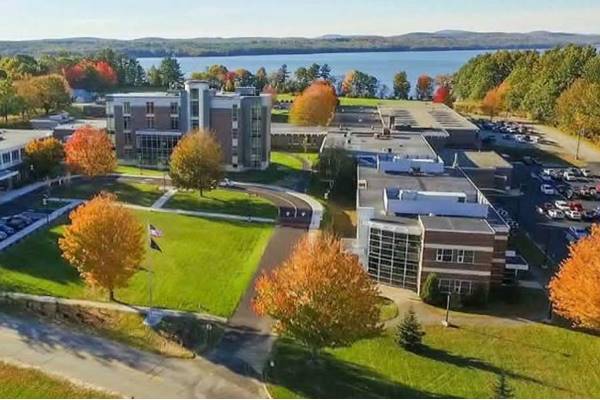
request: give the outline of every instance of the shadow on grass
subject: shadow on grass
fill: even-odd
[[[182,197],[176,196],[169,200],[167,204],[167,208],[180,209],[192,211],[197,211],[219,213],[258,217],[273,218],[277,218],[277,207],[269,203],[257,201],[255,197],[246,194],[247,198],[239,199],[221,199],[209,192],[204,193],[203,198],[196,192],[193,193],[187,193]]]
[[[41,230],[28,237],[24,241],[5,251],[0,257],[0,265],[3,269],[29,275],[36,278],[54,282],[59,284],[78,283],[82,281],[76,269],[68,265],[63,259],[58,248],[58,241],[61,236],[58,232],[50,230]],[[6,281],[2,281],[1,286],[4,291],[19,291],[43,295],[50,294],[39,288],[35,285],[31,287],[22,283],[13,283]],[[65,222],[64,218],[58,221]]]
[[[360,365],[340,360],[327,353],[322,353],[317,362],[310,362],[310,352],[305,348],[295,343],[282,338],[276,345],[274,367],[268,369],[265,374],[266,383],[283,387],[303,398],[451,398],[449,394],[431,392],[418,389],[392,381],[373,370]]]

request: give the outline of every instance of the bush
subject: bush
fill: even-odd
[[[400,325],[398,325],[396,335],[396,343],[406,349],[406,350],[413,351],[419,348],[422,344],[422,338],[425,334],[422,330],[419,322],[413,309],[411,307],[404,317]]]
[[[421,289],[420,294],[421,299],[427,304],[439,306],[443,305],[443,301],[445,297],[439,288],[439,281],[436,273],[432,273],[427,275],[427,277]]]
[[[488,291],[484,285],[476,285],[474,289],[470,295],[463,296],[462,301],[462,305],[469,307],[481,307],[486,305],[488,301]]]

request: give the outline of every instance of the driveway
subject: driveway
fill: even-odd
[[[36,366],[44,370],[112,392],[116,392],[125,397],[148,398],[254,398],[266,396],[262,384],[255,379],[238,374],[219,364],[200,358],[189,360],[174,359],[133,349],[127,346],[101,338],[79,333],[54,325],[42,324],[34,320],[22,319],[0,314],[0,359],[13,360],[24,364]]]

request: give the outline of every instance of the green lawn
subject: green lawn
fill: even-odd
[[[231,315],[250,282],[273,231],[272,226],[210,220],[188,216],[138,211],[137,215],[145,223],[152,223],[164,232],[164,238],[157,239],[164,252],[150,252],[144,266],[153,270],[155,274],[153,290],[154,306],[193,311],[203,311],[222,316]],[[0,289],[61,297],[105,300],[107,296],[104,292],[88,289],[80,279],[75,269],[62,260],[57,244],[64,227],[59,225],[49,230],[36,233],[17,245],[0,254]],[[148,305],[148,273],[141,269],[130,281],[128,287],[115,291],[118,300],[137,305]]]
[[[276,218],[278,214],[278,209],[269,201],[260,197],[252,196],[246,192],[238,190],[215,189],[209,192],[205,192],[203,197],[200,197],[199,192],[195,191],[178,192],[166,203],[165,208],[168,208],[229,214],[269,218]]]
[[[418,354],[407,352],[396,345],[390,333],[378,338],[361,341],[348,348],[326,351],[318,363],[310,362],[306,350],[284,339],[277,343],[274,354],[275,367],[268,370],[268,379],[273,383],[270,387],[272,395],[277,398],[303,397],[314,398],[406,398],[437,397],[494,398],[492,388],[499,374],[505,374],[516,398],[570,398],[574,397],[595,398],[600,397],[600,338],[554,326],[533,324],[525,326],[501,326],[448,328],[433,326],[426,328],[425,349]]]
[[[104,398],[109,398],[114,397],[109,394],[75,385],[63,379],[52,377],[36,369],[22,367],[0,362],[0,398]]]
[[[257,171],[233,172],[228,174],[228,177],[233,180],[247,181],[248,182],[270,184],[285,179],[285,178],[302,172],[302,161],[293,155],[304,154],[302,153],[297,153],[273,151],[271,154],[271,162],[268,168],[262,171]]]
[[[408,100],[379,99],[377,98],[359,98],[339,97],[340,105],[343,106],[366,106],[375,107],[378,105],[393,105],[400,104]],[[291,94],[278,94],[277,98],[279,102],[280,101],[294,101],[295,96]],[[279,113],[288,110],[273,110]]]
[[[123,202],[144,206],[151,206],[163,194],[162,187],[154,184],[150,184],[111,179],[99,178],[93,180],[74,180],[71,184],[52,189],[51,195],[55,197],[85,199],[89,199],[101,191],[108,191],[116,194],[118,199]]]
[[[125,165],[118,165],[114,172],[118,174],[135,175],[142,175],[154,177],[163,177],[166,172],[168,177],[168,171],[162,171],[153,169],[139,168],[135,166]]]

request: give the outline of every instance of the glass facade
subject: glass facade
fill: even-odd
[[[262,159],[262,109],[260,105],[256,105],[251,107],[251,123],[250,146],[250,163],[253,168],[260,168]]]
[[[170,135],[146,133],[138,133],[136,136],[137,160],[138,164],[144,166],[166,166],[168,162],[171,153],[180,138],[180,135]]]
[[[418,272],[421,252],[421,236],[417,235],[412,235],[400,232],[371,227],[369,233],[368,262],[368,272],[370,276],[378,282],[409,289],[416,291],[417,287]]]

